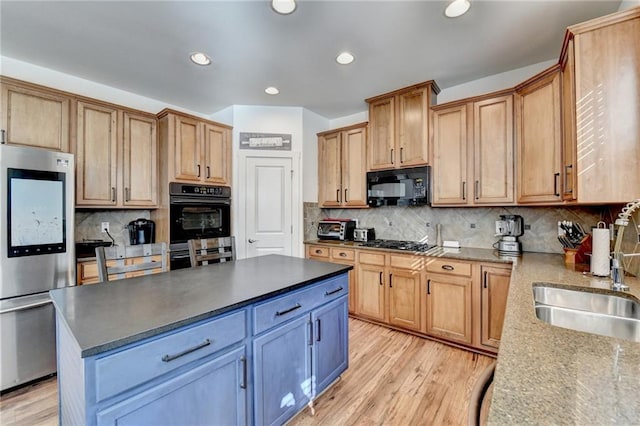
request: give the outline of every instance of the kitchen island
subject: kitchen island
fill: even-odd
[[[194,424],[198,423],[241,424],[282,423],[294,415],[334,381],[348,366],[347,322],[348,266],[331,264],[277,255],[270,255],[228,263],[181,270],[90,286],[72,287],[52,291],[51,295],[56,311],[60,413],[60,424]]]

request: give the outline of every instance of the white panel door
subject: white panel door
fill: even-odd
[[[292,184],[293,162],[292,158],[272,157],[246,157],[246,190],[245,195],[246,223],[246,257],[252,257],[269,254],[291,255],[293,231],[292,220]]]

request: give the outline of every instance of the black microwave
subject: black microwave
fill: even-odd
[[[390,206],[407,206],[424,205],[429,204],[430,200],[429,193],[429,187],[430,166],[370,172],[367,173],[367,199],[369,207]]]

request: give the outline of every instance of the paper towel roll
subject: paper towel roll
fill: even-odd
[[[609,229],[603,228],[594,228],[592,231],[592,252],[590,264],[590,269],[593,275],[600,276],[609,276],[610,272],[610,234]]]

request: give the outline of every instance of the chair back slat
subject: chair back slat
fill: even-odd
[[[203,239],[193,239],[188,241],[189,250],[191,265],[193,267],[205,265],[212,263],[221,263],[235,261],[235,237],[227,237]]]
[[[103,282],[143,275],[148,275],[156,273],[165,272],[168,270],[166,243],[158,243],[156,244],[145,244],[132,246],[96,247],[96,257],[100,282]]]

